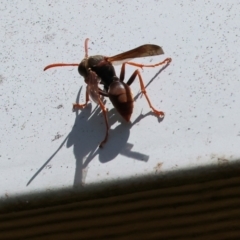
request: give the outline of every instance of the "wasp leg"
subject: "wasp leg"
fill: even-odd
[[[99,88],[98,87],[98,92],[100,95],[105,97],[109,97],[108,93],[105,91]]]
[[[141,64],[133,62],[126,62],[122,64],[120,76],[120,81],[124,81],[125,73],[125,64],[126,64],[142,68],[145,67],[155,67],[166,63],[166,66],[170,64],[172,60],[171,58],[166,58],[164,61],[154,64],[149,65],[145,64]]]
[[[70,63],[72,64],[64,63],[53,63],[55,64],[51,64],[45,67],[44,70],[44,71],[50,68],[56,67],[69,66],[79,66],[79,64],[77,63]]]
[[[86,89],[86,99],[84,104],[80,104],[76,103],[73,104],[73,111],[75,111],[75,110],[84,108],[87,104],[89,100],[89,94],[87,88]]]
[[[88,44],[89,38],[86,38],[85,41],[84,45],[85,51],[85,58],[88,58]]]
[[[106,132],[104,140],[100,143],[99,148],[102,148],[105,143],[107,142],[109,129],[109,125],[107,115],[107,110],[105,106],[101,100],[100,97],[98,100],[99,104],[104,116],[106,127]]]
[[[152,105],[148,96],[146,90],[144,86],[143,80],[139,71],[140,70],[135,70],[131,77],[129,79],[127,83],[128,86],[129,84],[129,87],[136,78],[138,76],[140,84],[141,90],[141,91],[144,95],[148,103],[150,108],[152,109],[155,114],[162,117],[163,119],[164,115],[164,112],[156,110]],[[120,79],[122,82],[124,77],[125,68],[125,64],[127,64],[128,63],[124,63],[122,66],[120,77]],[[122,77],[123,77],[122,80],[121,77]]]
[[[155,64],[146,65],[148,64],[141,64],[133,62],[126,62],[126,64],[142,68],[145,67],[154,67],[165,64],[165,63],[167,64],[171,64],[169,63],[173,60],[171,58],[167,58],[163,61]]]

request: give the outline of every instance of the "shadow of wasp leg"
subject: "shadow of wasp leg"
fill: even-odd
[[[152,105],[148,96],[146,90],[144,86],[143,80],[139,71],[140,70],[135,70],[134,72],[126,84],[130,86],[132,83],[136,78],[138,76],[140,84],[141,90],[141,91],[144,95],[148,103],[150,108],[152,109],[155,114],[162,117],[163,119],[164,115],[164,112],[156,110]],[[124,63],[123,65],[125,65]]]
[[[86,99],[84,104],[80,104],[76,103],[73,104],[73,109],[71,110],[75,111],[75,110],[84,108],[87,104],[89,100],[89,94],[87,88],[86,89]]]
[[[109,125],[107,115],[107,110],[105,106],[101,100],[100,97],[98,100],[99,104],[104,116],[106,127],[106,132],[104,140],[100,143],[99,148],[102,148],[105,143],[107,142],[109,129]]]

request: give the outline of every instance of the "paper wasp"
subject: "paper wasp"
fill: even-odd
[[[108,57],[101,55],[88,56],[88,37],[85,41],[85,58],[79,63],[57,63],[49,65],[44,68],[44,71],[52,67],[71,66],[78,66],[78,71],[80,75],[84,77],[85,83],[87,84],[86,91],[86,100],[84,104],[73,104],[73,110],[80,109],[86,106],[89,100],[89,96],[95,103],[99,104],[105,118],[106,130],[105,137],[98,147],[102,147],[104,143],[106,143],[108,137],[109,125],[107,115],[107,110],[100,96],[109,97],[109,98],[113,105],[119,113],[126,121],[130,121],[130,118],[133,111],[133,98],[130,87],[134,80],[138,77],[140,83],[141,91],[144,95],[150,107],[155,114],[164,118],[164,113],[155,109],[151,103],[148,96],[139,70],[135,70],[134,72],[126,83],[124,83],[125,69],[126,64],[142,68],[145,67],[155,67],[164,64],[168,64],[171,62],[171,58],[167,58],[163,61],[156,64],[149,65],[132,62],[129,62],[130,59],[143,57],[160,55],[164,53],[161,47],[156,45],[150,44],[143,45],[123,53],[110,57]],[[113,66],[114,62],[122,62],[120,77],[117,77]],[[98,84],[103,84],[104,88],[100,89]]]

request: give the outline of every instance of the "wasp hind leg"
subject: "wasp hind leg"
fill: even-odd
[[[167,58],[163,61],[155,64],[148,64],[150,65],[146,64],[141,64],[133,62],[126,62],[126,64],[142,68],[145,67],[154,67],[162,65],[166,63],[168,66],[171,62],[172,60],[171,58]]]
[[[148,96],[144,85],[143,80],[139,71],[140,70],[135,70],[131,77],[129,79],[127,83],[127,85],[129,85],[130,86],[136,78],[138,76],[140,84],[141,91],[144,95],[149,105],[149,106],[156,115],[161,117],[163,118],[165,114],[164,113],[163,111],[159,111],[155,109],[152,105],[150,100]],[[122,81],[124,80],[125,70],[125,64],[129,64],[128,63],[124,63],[122,66],[120,77],[120,81]]]

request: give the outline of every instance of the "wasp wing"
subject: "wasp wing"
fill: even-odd
[[[110,62],[118,63],[122,62],[126,62],[130,60],[130,59],[137,58],[152,56],[154,56],[164,54],[163,50],[160,46],[151,44],[146,44],[125,52],[111,57],[109,57],[106,59]]]

